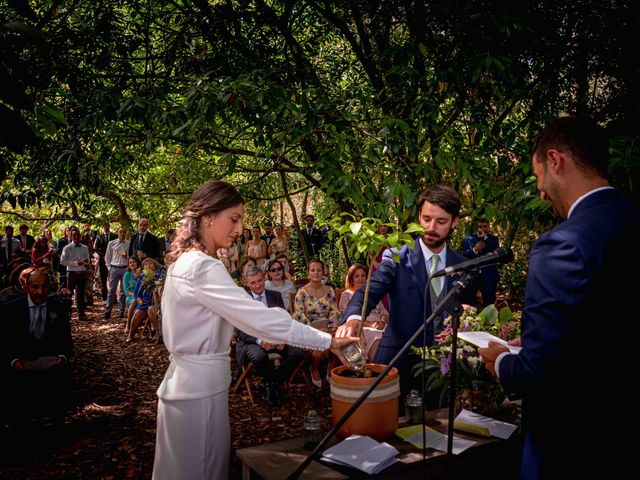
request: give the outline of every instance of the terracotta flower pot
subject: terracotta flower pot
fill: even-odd
[[[354,434],[369,436],[380,441],[390,437],[396,431],[398,424],[398,404],[400,393],[399,378],[397,369],[393,367],[387,375],[372,393],[339,430],[338,435],[344,438]],[[330,385],[334,425],[368,387],[375,381],[376,377],[346,377],[341,374],[348,369],[344,365],[331,370]],[[371,371],[378,373],[382,372],[387,366],[376,364],[366,364]]]

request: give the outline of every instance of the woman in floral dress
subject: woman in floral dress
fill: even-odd
[[[326,330],[331,330],[337,326],[340,314],[336,301],[336,293],[332,287],[322,284],[322,279],[324,272],[324,263],[318,259],[312,259],[308,265],[309,282],[298,291],[295,298],[293,318],[302,323]],[[319,367],[328,357],[328,352],[312,352],[310,371],[312,382],[318,388],[322,386],[322,381],[319,371]]]

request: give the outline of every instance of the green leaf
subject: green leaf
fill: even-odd
[[[513,318],[513,314],[509,307],[507,306],[504,307],[500,309],[498,319],[501,324],[506,323],[512,320]]]
[[[404,232],[409,234],[414,233],[418,233],[423,234],[424,232],[424,228],[419,224],[413,223],[412,222]]]
[[[360,222],[354,222],[349,225],[349,228],[354,235],[357,235],[360,231],[362,227],[362,223]]]
[[[480,314],[491,325],[494,325],[496,321],[498,318],[498,311],[493,303],[484,308]]]
[[[396,231],[388,235],[387,239],[386,239],[388,244],[392,247],[396,246],[399,239],[399,232]]]

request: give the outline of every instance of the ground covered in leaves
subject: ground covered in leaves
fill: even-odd
[[[62,428],[54,428],[49,418],[36,418],[18,433],[1,424],[0,439],[3,445],[0,463],[0,479],[151,479],[155,443],[155,431],[157,400],[155,392],[168,365],[168,354],[163,344],[152,343],[147,337],[127,345],[123,331],[123,319],[115,318],[105,321],[101,319],[102,303],[97,301],[88,311],[90,322],[78,322],[74,315],[72,320],[73,336],[75,344],[73,404]],[[259,385],[255,389],[256,404],[252,406],[244,388],[229,396],[232,445],[231,478],[241,478],[240,464],[235,455],[236,449],[300,436],[303,415],[313,407],[328,422],[330,413],[327,387],[311,396],[302,384],[293,386],[281,406],[271,407],[261,399]]]

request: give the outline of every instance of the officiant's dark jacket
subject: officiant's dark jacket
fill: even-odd
[[[630,432],[637,416],[635,401],[632,406],[623,398],[629,381],[637,378],[637,354],[636,341],[638,282],[632,280],[640,271],[640,255],[636,252],[629,254],[629,245],[636,245],[640,220],[637,212],[615,189],[605,189],[594,193],[582,200],[565,221],[539,238],[531,251],[526,287],[521,339],[523,348],[519,355],[506,355],[500,361],[498,374],[505,391],[523,397],[523,419],[526,434],[522,460],[522,478],[592,478],[602,464],[617,478],[612,469],[632,460],[638,454],[624,451],[638,442],[625,443],[620,435],[622,426]],[[634,332],[632,342],[623,339],[630,331]]]
[[[55,297],[50,297],[47,301],[47,314],[43,336],[40,340],[32,336],[29,331],[30,321],[30,315],[27,297],[24,297],[8,302],[0,306],[0,316],[3,333],[2,338],[2,353],[3,369],[11,369],[11,363],[14,359],[33,360],[45,356],[54,356],[63,355],[69,358],[73,352],[73,343],[70,325],[70,305],[66,302]]]

